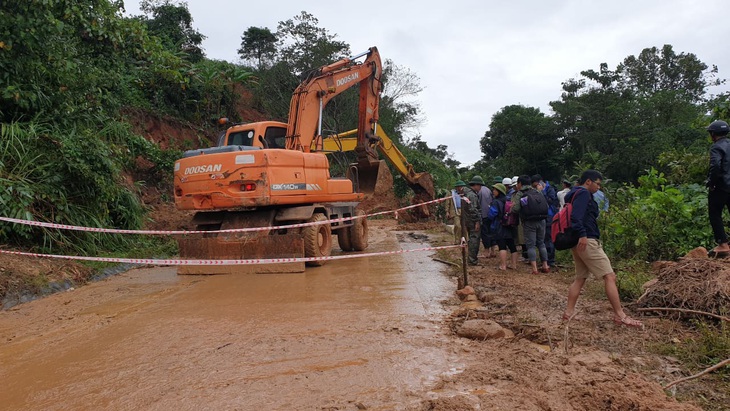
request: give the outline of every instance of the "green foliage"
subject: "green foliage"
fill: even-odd
[[[325,29],[318,26],[319,22],[313,15],[303,11],[299,16],[278,23],[277,31],[274,35],[267,29],[251,27],[244,33],[242,49],[238,50],[242,57],[253,58],[252,53],[261,53],[270,64],[259,64],[256,74],[259,79],[259,86],[253,90],[258,108],[274,119],[286,121],[293,92],[308,72],[349,56],[350,49],[348,44],[339,40]],[[353,89],[339,95],[326,106],[322,125],[330,133],[343,132],[357,127],[357,112],[358,96],[357,91]],[[272,44],[272,35],[277,43]]]
[[[708,154],[708,146],[704,144],[696,144],[696,147],[671,149],[661,154],[658,159],[658,169],[665,173],[668,183],[673,184],[690,184],[704,181],[707,177],[709,169]]]
[[[342,41],[336,40],[336,35],[331,34],[324,28],[318,26],[319,20],[310,13],[303,11],[292,19],[278,22],[276,36],[278,40],[279,60],[287,64],[290,70],[297,75],[303,75],[306,71],[318,68],[325,65],[349,56],[351,54],[349,45]]]
[[[2,125],[1,133],[3,142],[0,157],[0,214],[17,218],[87,226],[137,228],[141,225],[142,208],[135,194],[120,185],[120,167],[115,158],[120,154],[114,147],[106,145],[95,136],[84,130],[73,129],[61,130],[42,123],[16,124]],[[101,237],[74,232],[36,229],[22,225],[4,225],[0,234],[3,242],[24,245],[42,244],[47,248],[61,247],[65,248],[85,241],[92,245]]]
[[[133,62],[145,56],[147,48],[153,46],[138,21],[120,18],[119,5],[105,0],[86,0],[83,4],[73,1],[10,0],[0,3],[0,120],[5,122],[23,118],[29,119],[40,113],[57,121],[67,121],[71,118],[95,116],[104,111],[117,109],[122,105],[119,96],[128,96],[130,73],[134,73]]]
[[[511,105],[503,108],[492,117],[489,130],[480,141],[481,150],[485,155],[485,160],[498,160],[503,173],[513,170],[514,174],[526,174],[530,175],[539,173],[548,179],[555,179],[559,177],[561,169],[560,164],[561,156],[555,154],[560,152],[560,143],[550,118],[544,115],[539,109],[517,105]]]
[[[615,269],[617,280],[617,285],[620,297],[624,301],[635,301],[644,293],[643,285],[653,278],[650,265],[643,261],[630,260],[617,263]]]
[[[141,21],[146,25],[150,34],[160,39],[166,49],[178,51],[184,53],[189,62],[200,62],[204,57],[204,52],[200,45],[206,37],[192,27],[193,19],[185,2],[178,4],[174,1],[168,0],[141,0],[140,5],[141,10],[153,17],[140,17]]]
[[[718,324],[709,323],[704,321],[694,320],[693,324],[697,332],[691,336],[684,339],[678,344],[664,346],[660,351],[666,355],[671,355],[679,357],[682,361],[697,371],[710,367],[730,357],[730,327],[727,322],[721,322]],[[716,373],[728,383],[730,383],[730,370],[727,366],[717,370]]]
[[[668,185],[665,176],[653,169],[639,179],[639,187],[626,185],[609,194],[611,201],[611,209],[608,214],[602,213],[599,220],[606,228],[602,232],[602,238],[605,242],[608,254],[626,260],[654,261],[674,259],[697,247],[711,244],[712,236],[706,214],[707,206],[706,189],[698,184],[676,186]]]
[[[112,227],[137,230],[142,225],[144,210],[134,187],[124,185],[122,171],[130,168],[134,158],[140,156],[157,164],[161,180],[170,180],[174,153],[160,150],[157,146],[129,132],[127,125],[110,125],[96,133],[84,127],[62,128],[45,122],[3,124],[0,131],[0,215],[22,219],[91,227]],[[0,228],[0,241],[20,246],[41,247],[47,250],[62,249],[94,254],[103,249],[120,249],[138,246],[141,241],[112,235],[61,230],[36,228],[24,225],[4,223]]]
[[[276,44],[277,40],[276,35],[267,28],[250,27],[243,33],[241,47],[238,51],[239,56],[245,60],[255,61],[257,68],[261,70],[270,65],[274,58],[277,52]]]
[[[581,72],[581,78],[568,80],[563,83],[563,92],[560,99],[549,103],[554,112],[551,120],[558,127],[553,138],[558,145],[556,151],[548,151],[542,156],[555,159],[562,170],[573,170],[590,161],[593,153],[599,153],[603,163],[600,169],[614,180],[635,182],[643,170],[657,166],[656,160],[663,152],[689,149],[707,138],[696,123],[706,111],[704,97],[708,86],[720,84],[724,81],[716,79],[717,67],[710,68],[691,53],[675,53],[670,44],[659,49],[655,47],[645,49],[637,56],[629,56],[614,70],[610,70],[605,62],[597,70],[589,69]],[[486,157],[494,155],[482,147]],[[523,158],[528,165],[534,163]]]

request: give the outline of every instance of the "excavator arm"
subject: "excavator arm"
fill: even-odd
[[[382,67],[380,56],[376,47],[371,47],[368,51],[353,57],[343,59],[315,71],[297,87],[293,94],[290,106],[286,145],[287,149],[308,152],[322,150],[322,115],[324,108],[330,100],[355,85],[360,86],[359,115],[357,134],[357,146],[358,156],[367,156],[371,162],[377,162],[377,154],[368,147],[368,138],[375,133],[377,127],[379,102],[382,89],[381,79]],[[365,60],[361,62],[354,61],[364,56]]]
[[[409,163],[407,159],[381,128],[377,128],[375,138],[371,137],[368,145],[372,148],[374,148],[391,163],[405,180],[420,200],[427,201],[431,200],[435,198],[435,190],[432,176],[426,172],[415,173],[413,165]],[[358,130],[351,130],[346,132],[335,135],[329,136],[323,140],[322,150],[325,152],[355,151],[359,143]]]

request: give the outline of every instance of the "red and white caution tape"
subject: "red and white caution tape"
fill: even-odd
[[[13,255],[17,255],[44,258],[55,258],[59,259],[104,262],[155,265],[178,266],[182,265],[191,266],[248,265],[287,263],[318,261],[323,261],[358,258],[387,255],[392,255],[416,252],[432,251],[463,247],[463,245],[451,245],[447,246],[431,247],[415,249],[357,254],[349,254],[333,256],[319,257],[293,258],[253,259],[213,260],[177,259],[156,259],[134,258],[98,257],[79,256],[57,255],[5,250],[0,249],[0,253]]]
[[[337,223],[344,222],[361,218],[365,218],[392,213],[397,215],[398,211],[410,209],[426,205],[433,204],[451,199],[451,197],[446,197],[404,207],[395,210],[391,210],[364,215],[339,218],[325,221],[301,223],[269,227],[250,227],[233,229],[215,230],[192,230],[188,231],[182,230],[135,230],[88,227],[43,222],[4,217],[0,217],[0,221],[33,226],[79,231],[90,232],[120,234],[168,235],[208,234],[215,233],[232,233],[245,232],[266,231],[274,229],[281,229],[298,228],[329,223]]]

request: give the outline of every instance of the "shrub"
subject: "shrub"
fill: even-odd
[[[698,184],[676,185],[668,185],[665,176],[653,169],[639,178],[639,186],[626,185],[611,193],[611,212],[602,214],[599,220],[602,226],[602,236],[610,255],[627,260],[655,261],[665,259],[674,259],[697,247],[711,245],[712,235],[706,215],[707,203],[706,190]]]

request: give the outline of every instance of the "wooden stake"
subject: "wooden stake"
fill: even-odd
[[[468,279],[467,262],[467,250],[462,241],[462,259],[463,281],[463,287],[469,285]],[[462,235],[462,239],[468,238],[468,233],[466,227],[466,218],[465,211],[464,202],[462,199],[462,204],[460,218],[461,229]]]

